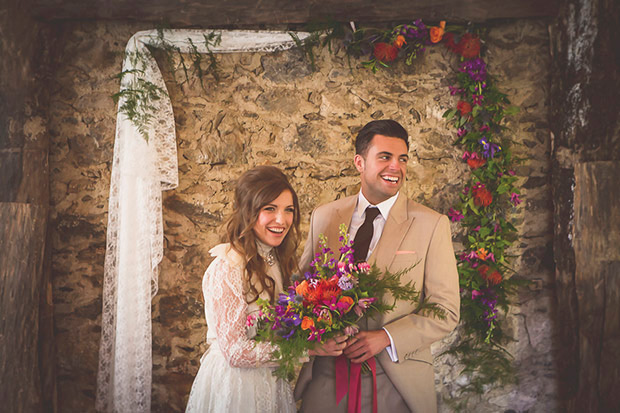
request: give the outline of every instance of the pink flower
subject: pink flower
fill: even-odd
[[[255,319],[254,315],[251,314],[247,316],[246,322],[246,326],[248,327],[252,327],[254,325],[254,321]]]
[[[320,329],[318,330],[313,327],[311,327],[311,331],[308,341],[312,341],[315,340],[320,343],[322,334],[325,333],[325,329]]]
[[[452,208],[450,208],[448,214],[451,219],[452,222],[458,222],[464,218],[464,215],[459,211]]]
[[[515,172],[513,170],[509,170],[508,173],[509,175],[514,176],[515,174]]]
[[[369,264],[366,262],[362,262],[358,264],[357,265],[358,269],[360,272],[367,273],[369,272],[371,268]]]
[[[347,336],[351,337],[358,333],[359,331],[359,327],[356,325],[352,325],[344,328],[343,333]]]
[[[510,200],[515,206],[520,204],[522,202],[519,198],[519,194],[515,193],[512,193],[511,196]]]
[[[370,306],[375,300],[376,302],[376,298],[372,297],[368,298],[363,298],[359,299],[358,303],[354,308],[354,310],[357,316],[361,316]]]
[[[473,231],[478,232],[480,230],[481,226],[479,225],[477,226],[474,228],[473,227]]]
[[[476,290],[472,290],[472,300],[474,300],[478,297],[483,295],[480,291]]]
[[[466,161],[470,158],[470,153],[467,151],[465,151],[462,156],[462,159]]]
[[[467,130],[464,128],[459,128],[457,131],[457,137],[461,138],[462,137],[467,134]]]
[[[489,253],[487,256],[487,260],[491,260],[491,261],[495,262],[495,258],[493,253]]]
[[[486,125],[481,126],[479,130],[482,132],[489,131],[490,129],[490,127],[489,126],[485,124]]]
[[[471,251],[471,252],[464,257],[469,261],[473,259],[477,259],[478,257],[478,256],[475,251]]]

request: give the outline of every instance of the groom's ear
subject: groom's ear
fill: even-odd
[[[365,161],[361,154],[356,154],[354,157],[354,162],[355,166],[359,173],[362,173],[364,169],[365,163]]]

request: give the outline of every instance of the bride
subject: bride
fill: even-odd
[[[290,385],[272,375],[274,364],[271,356],[276,347],[268,343],[257,343],[251,340],[254,332],[246,326],[247,315],[259,310],[255,300],[259,298],[273,300],[287,285],[293,272],[298,270],[295,253],[298,245],[300,216],[297,195],[285,176],[278,168],[271,166],[259,166],[244,173],[238,180],[235,192],[234,210],[226,225],[225,243],[218,245],[209,251],[215,258],[206,271],[202,284],[205,303],[205,313],[208,326],[207,341],[210,347],[201,360],[201,365],[192,387],[185,412],[296,412]]]

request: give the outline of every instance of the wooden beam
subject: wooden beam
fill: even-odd
[[[388,1],[378,2],[371,0],[262,0],[238,0],[229,2],[208,0],[201,2],[182,0],[32,0],[31,11],[36,18],[46,21],[55,21],[69,19],[86,19],[125,20],[158,23],[165,22],[174,27],[225,27],[229,26],[246,27],[261,25],[300,24],[330,18],[340,21],[372,22],[393,21],[402,22],[419,18],[431,22],[446,20],[450,22],[482,22],[495,19],[545,17],[557,16],[559,0],[446,0]]]

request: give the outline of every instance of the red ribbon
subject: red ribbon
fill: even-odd
[[[348,363],[346,356],[342,355],[335,359],[335,371],[337,404],[339,404],[347,393],[349,393],[348,404],[347,408],[349,413],[361,413],[361,372],[362,364],[358,363]],[[376,371],[376,362],[374,356],[366,361],[372,373],[373,379],[373,413],[377,413],[377,394]],[[350,378],[349,375],[349,364],[350,366]]]

